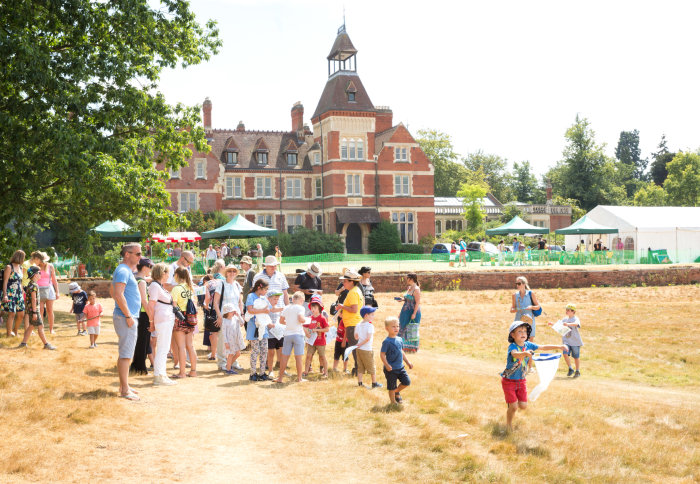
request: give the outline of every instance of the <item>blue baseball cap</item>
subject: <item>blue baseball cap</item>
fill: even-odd
[[[375,312],[378,309],[370,306],[363,306],[360,310],[360,315],[364,318],[366,314]]]

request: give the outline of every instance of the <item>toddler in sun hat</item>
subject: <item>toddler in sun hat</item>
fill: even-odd
[[[87,318],[84,312],[84,309],[88,301],[88,295],[80,286],[77,282],[71,282],[69,285],[69,292],[73,302],[70,312],[75,314],[78,332],[77,335],[83,335],[87,334],[86,322]]]
[[[328,366],[325,352],[327,343],[326,340],[326,334],[329,330],[328,320],[323,313],[323,306],[321,297],[316,294],[311,297],[309,305],[311,313],[310,323],[303,325],[309,334],[306,346],[306,366],[305,374],[310,373],[314,354],[318,352],[321,373],[323,378],[327,378],[328,372]],[[308,343],[313,339],[313,344]]]

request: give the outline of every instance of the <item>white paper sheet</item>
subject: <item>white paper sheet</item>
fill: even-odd
[[[346,348],[344,355],[344,360],[348,360],[349,357],[353,350],[357,349],[357,345],[354,346],[351,346]]]
[[[558,321],[552,325],[552,329],[562,336],[566,336],[571,330],[568,326],[564,326],[563,324],[563,320]]]
[[[274,325],[274,327],[268,330],[271,335],[276,339],[280,339],[284,338],[285,326],[278,322]]]
[[[558,368],[561,354],[539,354],[532,357],[535,364],[540,381],[538,385],[529,393],[528,398],[531,401],[535,401],[548,387],[554,378]]]

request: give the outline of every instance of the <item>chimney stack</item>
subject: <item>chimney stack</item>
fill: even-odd
[[[292,127],[291,131],[296,132],[303,130],[303,124],[304,108],[301,102],[296,102],[293,106],[291,110],[291,115]]]
[[[377,106],[376,110],[375,125],[375,132],[380,133],[389,129],[393,126],[393,112],[389,107],[385,106]]]
[[[203,104],[203,123],[205,132],[212,130],[212,120],[211,116],[212,108],[212,103],[208,97],[206,97]]]

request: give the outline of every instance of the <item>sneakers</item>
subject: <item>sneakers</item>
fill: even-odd
[[[167,386],[176,385],[177,383],[178,382],[172,380],[166,376],[159,375],[154,377],[153,384],[155,386]]]
[[[358,382],[358,386],[364,388],[369,388],[366,385],[361,382]]]
[[[256,382],[261,380],[257,374],[257,373],[253,373],[249,376],[249,380],[251,381],[255,381]]]
[[[574,375],[574,371],[573,368],[569,367],[567,375],[567,377],[570,377]]]
[[[47,342],[44,346],[43,349],[48,350],[56,350],[56,347],[51,344]]]
[[[233,368],[237,370],[241,370],[243,369],[241,365],[236,361],[234,363],[233,361],[232,368]]]
[[[239,374],[238,372],[232,369],[224,369],[223,372],[229,375],[235,375]]]
[[[377,382],[373,383],[372,382],[372,386],[373,390],[375,388],[381,388],[384,386],[381,383]]]
[[[577,370],[576,370],[573,376],[574,379],[580,377],[580,372]]]
[[[258,375],[258,381],[272,381],[273,379],[268,374],[264,373],[262,375]]]
[[[88,349],[95,349],[95,346],[94,345],[90,345]]]
[[[17,348],[23,348],[27,347],[27,343],[21,342],[18,346]]]
[[[403,400],[400,394],[398,393],[399,392],[395,393],[395,400],[398,404],[402,404],[403,402]]]

